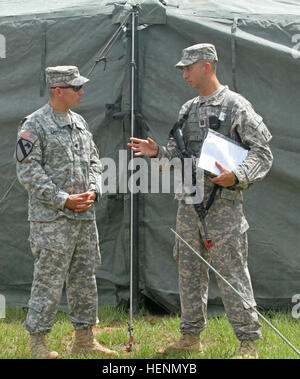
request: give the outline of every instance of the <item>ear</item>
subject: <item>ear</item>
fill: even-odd
[[[204,65],[205,73],[208,74],[212,71],[212,68],[210,62],[205,62]]]
[[[55,96],[60,97],[62,94],[62,90],[60,88],[56,87],[54,90],[54,92]]]

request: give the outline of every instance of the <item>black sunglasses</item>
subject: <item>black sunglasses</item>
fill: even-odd
[[[80,86],[52,86],[49,88],[53,89],[58,88],[65,89],[72,88],[75,92],[79,92],[83,86],[82,85]]]

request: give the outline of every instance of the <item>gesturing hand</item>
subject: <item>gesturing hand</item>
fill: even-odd
[[[145,140],[136,138],[131,136],[130,141],[134,142],[132,143],[128,143],[128,145],[132,150],[135,154],[133,155],[138,156],[140,156],[144,155],[150,157],[156,157],[158,152],[158,146],[155,141],[154,141],[149,137]]]
[[[232,171],[227,169],[224,167],[218,162],[216,162],[216,166],[218,167],[221,172],[217,177],[209,179],[214,183],[224,187],[229,187],[235,185],[236,181],[236,179],[235,175]]]

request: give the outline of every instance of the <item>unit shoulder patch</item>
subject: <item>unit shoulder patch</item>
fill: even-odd
[[[22,162],[31,152],[34,144],[27,140],[20,138],[17,143],[16,150],[16,157],[18,161],[18,162]]]
[[[24,130],[20,132],[19,137],[16,148],[16,158],[18,162],[22,162],[31,152],[35,143],[38,139],[35,135],[30,132],[26,130]]]

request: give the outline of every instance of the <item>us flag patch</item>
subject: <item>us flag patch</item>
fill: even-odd
[[[25,130],[25,131],[22,132],[20,136],[21,138],[30,142],[34,144],[36,142],[37,138],[36,136]]]

